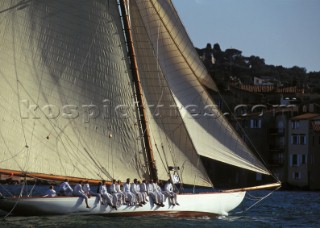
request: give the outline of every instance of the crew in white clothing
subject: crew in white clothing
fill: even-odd
[[[117,210],[117,208],[113,203],[113,197],[112,195],[108,193],[106,184],[104,180],[103,179],[102,184],[100,187],[99,192],[104,200],[107,201],[108,205]]]
[[[144,203],[144,204],[148,201],[147,198],[147,185],[146,180],[143,180],[141,184],[140,185],[140,191],[142,196],[142,200]]]
[[[134,182],[131,184],[130,189],[131,193],[133,193],[135,197],[136,200],[135,203],[138,203],[139,206],[142,206],[142,196],[140,192],[140,185],[138,183],[137,179],[134,179]]]
[[[160,185],[160,182],[158,181],[156,181],[153,183],[155,187],[154,188],[156,192],[156,193],[158,196],[159,201],[160,205],[160,206],[164,207],[164,201],[165,197],[163,193],[162,192]]]
[[[164,206],[163,201],[163,199],[159,193],[158,187],[159,187],[156,183],[155,184],[151,178],[149,185],[148,183],[147,191],[148,189],[148,194],[151,199],[153,199],[153,201],[156,205],[164,207],[162,206]]]
[[[85,181],[83,184],[83,188],[82,186],[84,192],[88,197],[89,199],[91,195],[90,186],[88,182],[89,181]]]
[[[163,193],[165,196],[169,198],[169,203],[174,206],[180,204],[177,201],[177,194],[173,191],[173,187],[171,179],[169,179],[165,185]]]
[[[67,178],[65,181],[61,183],[59,187],[59,191],[58,191],[60,196],[72,196],[73,190],[69,184]]]
[[[118,193],[117,188],[116,190],[116,186],[117,184],[115,179],[114,178],[110,187],[109,190],[113,197],[113,204],[119,206],[121,205],[121,193]]]
[[[121,182],[122,181],[118,180],[115,186],[117,192],[120,196],[120,204],[124,204],[125,202],[125,195],[123,191],[121,189]]]
[[[101,199],[101,195],[98,193],[94,193],[96,192],[91,191],[90,185],[88,181],[85,181],[82,188],[83,188],[84,193],[88,196],[89,199],[91,196],[95,196],[96,198],[95,202],[93,203],[95,204],[99,203],[99,202],[103,204]],[[100,184],[101,186],[101,183]]]
[[[126,181],[126,182],[123,187],[123,190],[125,194],[125,198],[128,205],[132,205],[131,206],[135,204],[136,200],[135,199],[135,195],[131,192],[130,188],[131,189],[130,179],[129,177]]]
[[[74,188],[74,195],[77,196],[78,196],[84,199],[86,204],[86,207],[89,208],[91,207],[88,204],[88,198],[86,194],[85,193],[82,188],[83,182],[84,181],[80,181]]]
[[[138,192],[139,192],[141,196],[140,195],[141,199],[141,203],[143,204],[146,204],[146,198],[144,197],[144,193],[141,192],[141,182],[139,181],[137,181],[137,187],[136,188]]]
[[[53,186],[51,185],[50,185],[48,190],[46,192],[44,196],[42,197],[56,197],[57,196],[56,191],[55,191]]]

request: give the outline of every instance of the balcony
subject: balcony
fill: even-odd
[[[285,147],[286,146],[282,145],[271,144],[269,147],[269,151],[272,153],[284,153],[285,151]]]

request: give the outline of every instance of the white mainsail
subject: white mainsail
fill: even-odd
[[[127,53],[127,45],[125,40],[117,1],[65,1],[59,0],[52,2],[24,1],[13,0],[0,2],[1,39],[0,98],[0,117],[2,122],[0,128],[0,169],[15,170],[30,173],[41,173],[59,176],[79,177],[93,179],[107,179],[146,178],[148,174],[147,160],[141,140],[142,136],[135,104],[135,93]],[[180,166],[183,183],[207,186],[212,185],[200,160],[200,155],[258,172],[268,173],[261,163],[257,161],[217,109],[213,110],[206,108],[215,106],[202,85],[215,90],[216,86],[204,68],[173,6],[171,1],[141,1],[131,1],[131,23],[145,100],[153,150],[160,179],[168,179],[168,166]],[[213,116],[203,118],[204,111],[210,111]],[[197,104],[197,109],[190,111],[189,106]],[[200,116],[194,117],[193,111],[200,111]]]
[[[95,179],[110,179],[114,177],[124,180],[128,177],[145,178],[146,170],[144,156],[139,153],[142,149],[134,102],[133,84],[128,61],[126,44],[124,39],[117,1],[66,1],[62,0],[52,1],[14,1],[0,1],[0,108],[0,168],[28,172]]]
[[[150,41],[155,51],[163,75],[168,83],[181,116],[187,129],[193,144],[198,154],[210,158],[246,169],[262,173],[269,174],[269,171],[262,164],[250,151],[220,112],[204,88],[200,83],[207,77],[201,72],[206,72],[203,65],[199,63],[199,59],[196,54],[170,0],[157,1],[155,0],[141,0],[137,5],[144,23],[138,30],[145,26]],[[213,86],[208,82],[210,88]],[[196,73],[200,71],[200,76]]]

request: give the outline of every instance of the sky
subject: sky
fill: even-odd
[[[247,57],[254,55],[264,59],[266,64],[279,65],[286,67],[291,67],[296,66],[305,68],[307,72],[314,71],[320,71],[320,0],[172,0],[175,7],[195,47],[200,48],[206,47],[207,43],[213,44],[218,43],[223,51],[229,48],[235,48],[242,51],[242,55]]]

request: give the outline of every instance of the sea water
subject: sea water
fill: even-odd
[[[1,214],[0,228],[13,227],[25,228],[38,227],[75,227],[79,228],[92,227],[123,227],[130,228],[137,227],[141,228],[146,227],[163,227],[167,228],[172,227],[180,228],[187,227],[255,227],[320,227],[320,192],[278,191],[273,192],[264,190],[258,191],[248,192],[244,201],[238,208],[231,212],[229,216],[221,216],[217,218],[173,218],[165,216],[117,217],[109,217],[98,215],[86,215],[42,216],[25,217],[21,216],[11,216],[5,217],[7,214]]]

